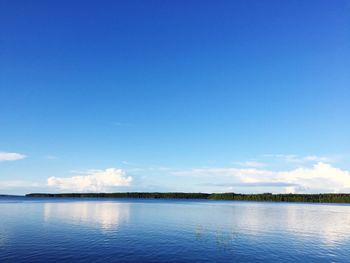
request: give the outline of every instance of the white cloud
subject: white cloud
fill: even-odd
[[[305,156],[304,159],[306,161],[323,162],[329,162],[332,160],[328,157],[322,156],[309,155],[311,156]]]
[[[277,173],[278,177],[289,182],[294,183],[299,185],[306,190],[310,189],[314,189],[314,191],[325,192],[323,191],[332,192],[345,192],[350,190],[350,172],[336,168],[326,163],[320,162],[309,168],[305,168],[301,167],[291,171]],[[295,193],[298,189],[294,187]]]
[[[56,187],[61,190],[78,191],[84,192],[89,191],[95,192],[106,191],[113,187],[124,186],[129,186],[133,178],[130,176],[126,176],[125,172],[120,169],[112,168],[104,170],[94,170],[85,175],[79,175],[71,177],[64,178],[60,177],[50,177],[47,182],[49,186]]]
[[[253,175],[266,174],[270,171],[266,170],[262,170],[253,168],[205,168],[201,169],[195,169],[179,171],[173,172],[174,175],[181,176],[197,176],[204,177],[202,176],[212,177],[221,176],[228,177],[232,177],[233,175],[238,178],[239,178],[246,175],[252,174]],[[269,173],[273,174],[273,171]]]
[[[0,181],[0,189],[17,188],[22,188],[35,187],[39,187],[42,186],[38,183],[25,181],[19,180],[9,180],[7,181]]]
[[[11,161],[20,160],[26,158],[26,155],[21,154],[12,152],[0,152],[0,161]]]
[[[301,164],[299,163],[316,162],[331,162],[332,160],[331,158],[324,156],[309,155],[307,156],[301,156],[293,154],[264,154],[263,157],[277,159],[290,163]]]
[[[228,188],[230,186],[241,187],[255,187],[253,192],[255,192],[256,187],[273,187],[278,192],[284,191],[287,192],[304,192],[308,193],[329,192],[346,192],[350,191],[350,172],[336,168],[329,164],[321,162],[319,162],[310,167],[301,167],[288,171],[276,171],[251,168],[220,168],[198,169],[174,172],[175,175],[186,176],[209,177],[215,180],[212,185],[222,186],[225,185],[219,182],[224,179]]]
[[[237,164],[243,167],[249,167],[253,168],[264,167],[267,165],[265,163],[254,161],[247,161],[243,162],[238,162]]]

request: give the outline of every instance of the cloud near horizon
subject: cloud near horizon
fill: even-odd
[[[104,170],[97,170],[91,171],[85,175],[80,175],[69,177],[52,177],[48,178],[47,182],[48,186],[58,188],[59,190],[76,191],[84,192],[88,191],[95,192],[107,191],[114,187],[125,186],[129,186],[132,181],[132,176],[127,176],[123,170],[114,168],[109,168]]]
[[[266,165],[265,163],[254,161],[246,161],[244,162],[239,162],[235,163],[238,164],[238,165],[243,167],[258,168],[265,167]]]
[[[281,161],[281,160],[286,162],[289,163],[299,164],[311,162],[323,162],[328,163],[333,161],[332,158],[326,156],[322,156],[312,155],[302,156],[294,154],[265,154],[261,157],[276,159]]]
[[[21,154],[13,152],[0,152],[0,162],[3,161],[14,161],[23,159],[27,157],[26,155]]]
[[[21,180],[6,180],[4,181],[0,181],[0,188],[1,190],[6,189],[13,188],[11,189],[18,188],[26,188],[30,187],[35,188],[42,186],[40,183],[33,182]]]
[[[254,187],[258,186],[263,187],[273,187],[287,193],[313,193],[328,192],[333,193],[346,192],[350,192],[350,171],[342,170],[326,163],[319,162],[309,167],[301,167],[287,171],[276,171],[252,168],[219,168],[197,169],[173,172],[175,175],[184,176],[197,176],[214,177],[216,182],[211,185],[222,186],[227,185],[227,187],[232,187],[233,191],[237,187]],[[225,179],[226,183],[219,183],[217,181]]]

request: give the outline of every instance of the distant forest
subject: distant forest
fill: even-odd
[[[127,192],[123,193],[62,193],[58,194],[36,193],[27,194],[26,197],[41,197],[72,198],[70,197],[79,198],[117,198],[160,199],[196,199],[219,200],[255,201],[285,202],[303,202],[326,203],[350,203],[350,194],[273,194],[269,193],[259,194],[248,194],[226,193],[215,193],[211,194],[205,193],[192,193],[170,192],[166,193],[152,192],[151,193],[145,192]]]

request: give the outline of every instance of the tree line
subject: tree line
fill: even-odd
[[[350,194],[343,193],[335,194],[331,194],[327,193],[323,194],[273,194],[269,193],[259,194],[249,194],[227,193],[214,193],[210,194],[206,193],[194,193],[172,192],[167,192],[163,193],[159,192],[119,192],[117,193],[60,193],[56,194],[42,193],[32,193],[25,195],[28,197],[61,197],[69,198],[73,197],[78,198],[126,198],[149,199],[196,199],[219,200],[255,201],[285,202],[303,202],[326,203],[350,203]]]

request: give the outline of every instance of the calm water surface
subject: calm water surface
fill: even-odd
[[[0,262],[155,262],[334,262],[350,262],[350,206],[346,205],[296,204],[294,203],[270,203],[218,201],[150,200],[114,199],[42,199],[20,198],[0,198]]]

